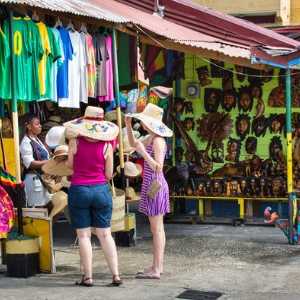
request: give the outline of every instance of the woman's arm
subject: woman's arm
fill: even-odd
[[[164,160],[164,152],[166,145],[164,138],[160,137],[155,137],[153,141],[154,160],[149,154],[148,154],[142,142],[138,141],[137,141],[136,145],[136,149],[139,154],[145,159],[153,171],[160,172],[163,170]]]
[[[77,139],[74,139],[74,138],[69,141],[69,147],[68,158],[66,164],[69,168],[73,169],[74,154],[75,155],[77,151]]]
[[[113,173],[113,149],[111,144],[109,143],[105,144],[107,145],[104,155],[105,161],[105,176],[108,181],[110,181],[112,179]]]

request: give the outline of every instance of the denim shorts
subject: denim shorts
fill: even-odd
[[[71,221],[73,228],[78,229],[86,228],[90,227],[103,228],[109,228],[110,226],[112,214],[112,196],[108,184],[98,184],[96,185],[72,185],[69,190],[69,194],[68,203],[70,214]]]

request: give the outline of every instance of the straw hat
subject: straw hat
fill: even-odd
[[[141,197],[140,194],[141,193],[136,193],[134,189],[135,188],[130,187],[126,187],[125,192],[127,202],[128,201],[139,201]]]
[[[125,162],[124,167],[125,176],[128,177],[137,177],[141,175],[142,173],[142,166],[138,164],[136,164],[130,161],[126,161],[128,162]],[[117,168],[117,172],[120,173],[121,167],[120,169],[120,164]]]
[[[168,88],[163,86],[158,86],[150,88],[150,92],[154,92],[159,98],[166,98],[170,95],[172,94],[173,90],[172,88]]]
[[[129,142],[127,129],[126,127],[122,129],[123,133],[123,150],[125,154],[130,154],[134,152],[135,152],[135,148],[130,146],[130,144]],[[132,131],[135,138],[138,139],[140,138],[140,133],[137,131],[134,130]]]
[[[64,123],[65,128],[70,128],[76,132],[81,136],[87,137],[92,139],[104,141],[112,141],[118,136],[119,130],[118,126],[111,122],[104,121],[104,112],[102,108],[98,107],[88,106],[85,111],[85,113],[83,117]]]
[[[65,143],[65,128],[62,126],[55,126],[51,128],[46,135],[45,140],[45,141],[48,146],[49,147],[53,149],[60,145],[66,144]]]
[[[141,121],[154,133],[162,137],[171,137],[173,134],[172,130],[167,127],[162,121],[163,117],[163,109],[151,103],[150,103],[145,107],[144,111],[140,113],[130,114],[128,116],[135,118]]]
[[[45,174],[53,175],[58,176],[69,176],[73,174],[73,170],[69,168],[66,164],[66,162],[68,154],[68,146],[66,145],[63,145],[59,146],[55,149],[53,158],[49,160],[46,164],[42,166],[42,169]],[[57,159],[60,157],[65,157],[65,159],[61,160],[62,159]]]
[[[105,115],[104,119],[107,121],[112,122],[117,122],[117,111],[115,110],[111,110],[113,111],[106,112]],[[125,124],[125,116],[123,112],[121,112],[121,120],[122,128]]]
[[[51,199],[51,204],[52,202],[53,207],[49,215],[49,218],[53,218],[56,215],[64,210],[68,203],[68,197],[66,193],[62,191],[60,191],[55,193],[54,193]]]

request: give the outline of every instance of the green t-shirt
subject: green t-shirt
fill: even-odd
[[[10,77],[10,53],[9,42],[7,37],[4,33],[0,27],[0,98],[5,99],[9,99],[11,98]]]
[[[53,66],[54,62],[62,56],[62,50],[61,52],[60,42],[58,38],[53,32],[51,28],[47,27],[47,29],[50,45],[51,51],[49,55],[47,56],[46,67],[46,80],[45,82],[46,92],[43,98],[53,100],[54,97],[53,92]]]
[[[12,22],[13,38],[14,43],[13,49],[13,53],[15,61],[14,68],[15,90],[17,100],[29,100],[28,95],[28,84],[31,79],[32,81],[31,75],[27,71],[27,66],[28,58],[30,54],[30,41],[27,28],[25,22],[22,18],[18,17],[14,17]],[[9,20],[5,20],[3,26],[5,35],[9,37]]]
[[[24,23],[27,28],[27,32],[29,39],[28,52],[29,54],[27,64],[27,72],[28,78],[27,76],[28,84],[27,89],[28,96],[27,100],[31,101],[40,99],[40,89],[39,82],[38,69],[39,63],[43,55],[43,49],[40,36],[39,30],[35,22],[28,18],[24,18]]]

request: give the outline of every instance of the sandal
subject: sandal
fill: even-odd
[[[117,275],[113,275],[112,283],[108,285],[112,287],[117,287],[123,284],[123,281],[121,279],[117,279],[115,278],[119,276]]]
[[[150,273],[152,271],[153,273],[153,268],[151,267],[147,268],[145,268],[144,271],[140,271],[135,274],[138,275],[142,275],[140,274]],[[163,275],[163,272],[160,272],[160,275]]]
[[[93,283],[91,282],[86,282],[92,280],[92,278],[86,278],[83,274],[81,280],[82,281],[77,281],[76,280],[75,285],[88,287],[92,287],[93,285]]]
[[[160,275],[155,274],[150,272],[149,273],[145,273],[141,272],[142,273],[138,273],[136,276],[137,279],[154,279],[158,280],[160,279]]]

